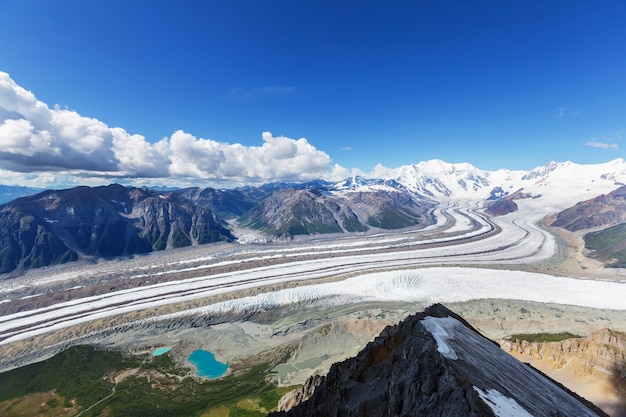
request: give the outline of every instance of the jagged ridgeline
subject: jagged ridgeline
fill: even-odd
[[[432,212],[436,204],[432,201],[398,190],[390,191],[358,192],[330,195],[326,190],[331,184],[319,181],[300,185],[277,184],[229,190],[218,190],[211,188],[193,188],[164,192],[138,188],[128,188],[117,184],[101,187],[80,187],[64,190],[47,191],[14,200],[0,207],[0,273],[65,263],[83,258],[108,258],[216,242],[235,240],[225,221],[239,218],[239,222],[245,226],[255,228],[269,235],[283,237],[325,233],[362,232],[371,228],[394,229],[412,226],[425,226],[434,223]]]
[[[57,264],[76,260],[82,257],[113,257],[234,239],[231,232],[225,228],[212,210],[201,206],[177,193],[163,193],[137,188],[127,188],[117,184],[103,187],[84,187],[55,191],[45,191],[33,196],[20,198],[0,207],[0,272],[5,273],[20,268],[30,268]]]
[[[530,366],[519,361],[500,349],[498,345],[482,336],[462,318],[441,305],[434,305],[423,312],[409,317],[398,325],[388,327],[355,357],[333,365],[327,375],[311,377],[301,389],[287,394],[281,401],[278,412],[269,415],[275,417],[350,416],[453,416],[457,417],[530,416],[607,416],[598,407],[578,396]]]

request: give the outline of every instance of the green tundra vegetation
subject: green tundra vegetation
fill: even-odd
[[[140,355],[128,355],[113,351],[99,350],[89,346],[75,346],[46,360],[0,374],[0,415],[5,417],[38,416],[78,416],[85,417],[108,416],[142,417],[151,416],[196,416],[200,417],[221,416],[263,416],[275,408],[283,394],[293,388],[277,388],[268,378],[270,363],[251,364],[248,368],[235,370],[223,378],[212,380],[191,376],[189,370],[177,366],[169,354],[154,357],[148,354]]]
[[[615,268],[626,268],[626,223],[622,223],[599,231],[587,233],[584,237],[585,247],[587,249],[593,251],[589,256],[607,263],[607,266]]]
[[[374,227],[390,230],[413,226],[420,224],[421,222],[419,218],[408,213],[405,213],[400,210],[384,209],[375,216],[369,217],[367,223]]]
[[[525,341],[533,343],[558,342],[568,339],[576,338],[580,338],[582,336],[577,335],[567,332],[561,333],[547,333],[525,334],[514,334],[508,337],[507,336],[507,340],[514,341],[518,340],[521,341]]]

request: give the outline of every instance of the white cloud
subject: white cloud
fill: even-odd
[[[169,171],[174,175],[207,178],[218,175],[219,168],[224,162],[225,158],[218,142],[207,139],[198,139],[191,135],[182,131],[177,131],[170,137],[169,147],[171,154],[172,163]]]
[[[115,157],[119,162],[118,166],[121,171],[129,175],[141,177],[165,177],[169,175],[169,170],[170,160],[167,156],[169,143],[165,140],[152,144],[146,141],[144,137],[138,134],[130,135],[123,129],[119,128],[111,128],[113,138],[112,142],[112,146]]]
[[[286,180],[296,181],[330,177],[343,169],[332,165],[329,155],[317,149],[304,138],[294,139],[283,136],[273,136],[269,131],[262,134],[263,143],[259,146],[246,146],[199,138],[180,130],[156,143],[149,143],[143,135],[129,133],[121,127],[110,127],[96,119],[82,116],[73,110],[51,107],[40,101],[30,92],[15,83],[7,73],[0,72],[0,170],[17,173],[39,173],[39,180],[49,183],[52,177],[68,182],[88,183],[92,180],[106,182],[107,178],[122,179],[161,179],[164,184],[173,180],[188,181],[200,179],[243,184],[247,183]],[[272,86],[254,92],[260,94],[282,94],[292,91],[292,87]],[[20,181],[32,183],[34,177]]]
[[[618,149],[618,145],[614,143],[605,142],[605,141],[592,140],[585,143],[585,146],[587,146],[604,149]]]
[[[55,155],[59,153],[59,149],[51,146],[51,134],[47,131],[36,131],[33,125],[27,120],[21,119],[17,120],[11,119],[3,121],[0,127],[0,152],[31,157],[38,153],[44,152],[48,152]]]
[[[357,176],[364,176],[366,175],[361,169],[355,168],[348,169],[338,164],[335,164],[331,172],[326,179],[330,181],[341,181],[347,178]]]
[[[371,174],[370,175],[376,178],[389,178],[393,177],[397,175],[397,169],[388,168],[384,166],[381,164],[377,164],[373,169]]]

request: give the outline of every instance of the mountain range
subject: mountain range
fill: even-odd
[[[17,198],[28,196],[44,191],[44,189],[38,188],[20,186],[12,185],[0,185],[0,204],[4,204]]]
[[[624,192],[614,191],[626,183],[626,160],[618,159],[603,164],[580,165],[569,162],[548,164],[530,171],[483,171],[466,163],[454,164],[433,160],[394,169],[378,169],[377,177],[354,176],[339,182],[319,180],[301,184],[278,183],[233,189],[195,188],[161,191],[115,185],[99,187],[81,187],[65,190],[50,190],[15,199],[0,206],[0,273],[90,258],[122,256],[219,241],[230,241],[235,239],[227,224],[235,219],[240,226],[254,228],[269,236],[288,239],[298,235],[330,233],[350,233],[428,226],[435,222],[434,209],[441,204],[458,204],[464,202],[482,202],[493,215],[502,215],[520,208],[556,214],[570,207],[581,215],[577,221],[574,214],[560,214],[555,225],[566,227],[591,227],[596,224],[615,225],[624,222]],[[593,200],[595,220],[591,220],[579,203]],[[603,213],[614,212],[598,220],[598,205],[604,205]]]
[[[56,191],[45,191],[33,196],[19,198],[0,207],[0,272],[57,264],[88,257],[113,257],[214,242],[224,240],[234,240],[231,232],[224,227],[213,212],[187,200],[182,195],[174,193],[162,194],[149,190],[112,185],[103,187],[81,187]]]

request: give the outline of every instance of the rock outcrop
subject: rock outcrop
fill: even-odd
[[[505,215],[509,213],[514,212],[518,210],[518,206],[515,200],[528,199],[534,197],[532,195],[523,191],[523,189],[520,189],[515,192],[507,195],[499,199],[493,199],[496,201],[488,202],[486,212],[492,215],[497,216]]]
[[[626,333],[608,329],[594,331],[589,337],[567,339],[556,342],[529,342],[524,340],[506,341],[500,341],[503,350],[514,353],[525,359],[548,360],[558,369],[568,365],[575,374],[582,377],[593,375],[609,376],[614,374],[616,369],[626,370]]]
[[[572,338],[556,342],[530,342],[523,340],[516,340],[512,341],[504,340],[500,342],[502,349],[522,361],[527,362],[566,385],[575,386],[578,393],[594,401],[615,416],[626,416],[626,333],[608,329],[603,329],[593,332],[588,337]]]
[[[592,404],[577,396],[546,376],[501,350],[498,345],[482,336],[463,319],[441,305],[434,305],[423,312],[409,317],[398,325],[388,327],[355,357],[333,365],[327,376],[317,379],[319,385],[311,395],[305,392],[296,395],[307,399],[287,411],[275,412],[272,416],[511,416],[602,416],[606,414]],[[304,386],[305,391],[315,384],[311,381]]]
[[[250,210],[239,219],[242,224],[262,231],[267,234],[282,237],[289,237],[297,235],[324,233],[340,233],[344,231],[353,231],[364,230],[351,210],[341,206],[333,199],[319,195],[314,190],[298,189],[291,188],[277,191]],[[357,228],[352,227],[354,224]]]
[[[304,385],[299,389],[293,390],[286,393],[280,400],[277,408],[279,412],[284,412],[309,399],[314,393],[316,388],[321,385],[324,380],[324,377],[319,375],[313,375],[312,377],[308,378]]]

